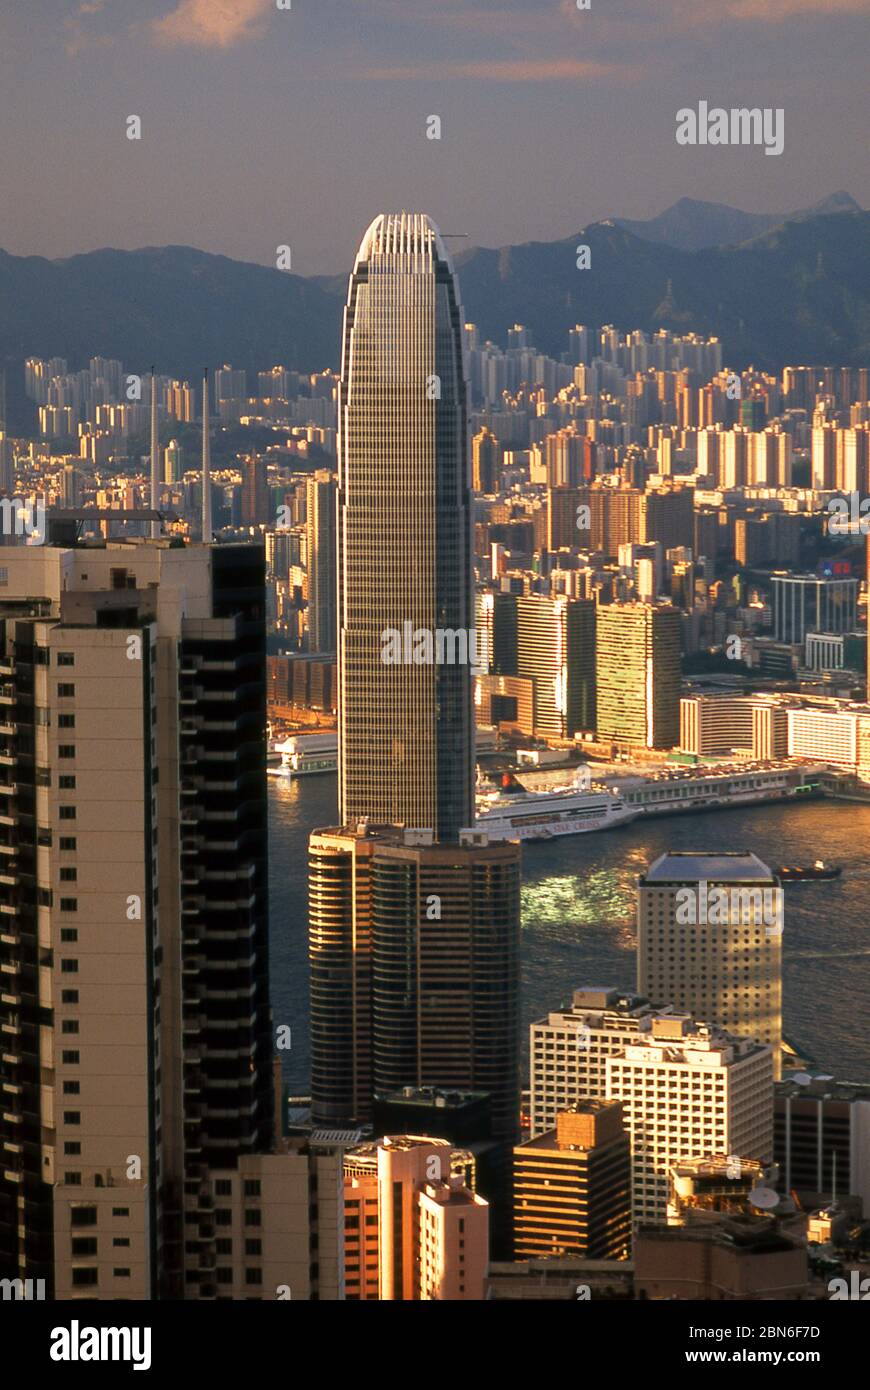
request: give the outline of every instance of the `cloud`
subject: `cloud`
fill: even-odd
[[[151,33],[156,42],[169,46],[191,46],[226,49],[241,41],[259,37],[264,30],[267,17],[274,8],[274,0],[179,0],[176,8],[166,15],[151,22]]]
[[[64,27],[66,31],[65,51],[70,58],[88,50],[109,47],[115,42],[110,35],[103,33],[95,33],[88,28],[88,21],[103,10],[109,0],[80,0],[76,13],[67,17],[64,21]]]
[[[363,78],[373,80],[425,80],[434,81],[456,79],[490,80],[500,82],[532,82],[606,78],[635,75],[636,70],[630,66],[569,59],[548,59],[486,60],[463,62],[436,62],[419,65],[369,69],[360,74]]]
[[[680,20],[693,27],[736,20],[771,25],[802,16],[824,17],[851,16],[870,16],[870,0],[670,0],[671,8]]]

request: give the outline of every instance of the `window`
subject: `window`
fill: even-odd
[[[71,1125],[79,1125],[81,1122],[81,1115],[79,1111],[63,1111],[63,1123]]]
[[[257,1209],[247,1209],[245,1212],[245,1226],[259,1227],[261,1224],[261,1212]]]
[[[75,665],[75,654],[72,652],[67,652],[59,651],[57,654],[57,666],[70,667]]]
[[[216,1254],[232,1256],[232,1239],[225,1237],[215,1239]]]
[[[76,789],[76,779],[74,775],[60,775],[58,779],[58,786],[60,790],[72,790]]]
[[[75,728],[75,715],[67,713],[59,714],[57,723],[59,728]]]
[[[81,1185],[81,1173],[66,1171],[64,1174],[64,1181],[65,1185]]]
[[[58,757],[62,759],[71,759],[75,757],[76,753],[76,749],[75,745],[61,744],[63,745],[58,745]]]
[[[97,1210],[96,1206],[74,1206],[71,1211],[71,1226],[89,1226],[97,1224]]]
[[[72,1256],[95,1256],[97,1253],[97,1239],[92,1237],[73,1237],[71,1243]]]
[[[63,851],[75,851],[77,847],[77,841],[75,837],[60,837],[59,842],[59,848]]]
[[[8,567],[0,567],[0,586],[4,586],[8,585]]]
[[[61,969],[62,973],[78,973],[78,963],[77,959],[69,958],[62,958],[61,963]]]
[[[62,898],[60,900],[60,910],[66,912],[76,912],[78,907],[78,903],[76,898]]]
[[[76,807],[69,805],[61,805],[59,808],[59,819],[64,820],[76,819]]]
[[[231,1284],[233,1281],[233,1273],[232,1269],[221,1268],[217,1270],[217,1282],[221,1284]]]
[[[245,1274],[245,1281],[246,1285],[262,1285],[262,1270],[258,1269],[246,1269]]]
[[[223,1226],[232,1225],[232,1213],[228,1210],[215,1210],[215,1224]]]
[[[80,1085],[79,1081],[67,1080],[63,1082],[63,1094],[76,1095],[80,1094]]]
[[[76,942],[78,938],[78,934],[77,929],[67,928],[62,928],[60,933],[62,942]]]
[[[113,1247],[130,1247],[130,1238],[126,1237],[113,1237]]]
[[[64,1143],[64,1156],[79,1156],[81,1152],[81,1145],[79,1141],[68,1141]]]
[[[218,1179],[215,1183],[215,1193],[219,1196],[230,1196],[232,1192],[232,1183],[230,1179]]]
[[[77,1020],[71,1020],[67,1019],[62,1021],[62,1034],[78,1034],[79,1030],[79,1024]]]
[[[129,1217],[129,1208],[123,1207],[114,1207],[112,1210],[113,1217]]]
[[[262,1243],[260,1239],[246,1239],[245,1244],[245,1253],[249,1256],[261,1256],[262,1252]]]
[[[98,1282],[98,1272],[96,1268],[75,1269],[75,1267],[72,1272],[72,1284],[75,1286],[96,1286]]]
[[[62,1053],[62,1063],[67,1064],[75,1065],[80,1063],[80,1053],[76,1050],[64,1050]]]
[[[73,867],[62,867],[60,870],[60,880],[64,882],[72,882],[77,881],[77,870]]]
[[[59,683],[57,689],[58,697],[64,698],[75,697],[75,685],[70,683]]]
[[[244,1185],[244,1195],[251,1197],[259,1197],[261,1194],[261,1185],[259,1180],[245,1180]]]
[[[130,1278],[130,1268],[113,1268],[113,1276],[117,1278]]]

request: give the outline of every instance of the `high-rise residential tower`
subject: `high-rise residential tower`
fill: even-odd
[[[474,622],[471,549],[466,383],[463,355],[462,312],[451,260],[436,226],[423,214],[377,216],[365,234],[353,268],[344,320],[343,361],[339,397],[339,677],[341,686],[339,812],[342,825],[367,815],[377,822],[431,828],[439,840],[450,840],[473,822],[473,724],[470,669],[461,652]],[[429,633],[394,665],[383,661],[387,633]]]
[[[319,470],[306,480],[306,516],[308,563],[308,630],[310,651],[335,653],[336,647],[336,488],[334,475],[327,470]]]
[[[680,614],[673,606],[642,603],[617,603],[600,606],[597,615],[596,650],[596,694],[598,737],[649,748],[672,748],[679,741],[680,664]]]

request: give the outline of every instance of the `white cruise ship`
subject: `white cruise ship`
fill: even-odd
[[[512,778],[506,778],[509,784],[499,789],[479,792],[477,799],[477,814],[475,828],[486,833],[491,841],[504,840],[543,841],[567,835],[610,829],[633,820],[639,814],[636,809],[628,807],[621,796],[604,788],[591,789],[580,779],[573,785],[542,792],[529,792]]]

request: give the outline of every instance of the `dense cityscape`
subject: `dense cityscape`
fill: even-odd
[[[313,1303],[592,1304],[596,1333],[625,1368],[712,1361],[832,1364],[855,1328],[833,1304],[870,1300],[870,288],[866,268],[870,215],[832,181],[851,137],[838,86],[818,123],[839,135],[820,149],[774,81],[745,108],[678,93],[671,61],[732,84],[788,42],[807,111],[816,109],[817,0],[788,0],[761,18],[753,5],[662,2],[662,40],[630,0],[548,6],[359,4],[359,32],[324,41],[320,17],[277,0],[120,0],[62,0],[60,34],[1,15],[16,145],[41,153],[40,180],[11,179],[0,261],[0,1306],[43,1363],[116,1362],[141,1371],[192,1366],[230,1381],[305,1351],[324,1360]],[[19,83],[40,55],[46,122],[58,119],[52,71],[73,70],[67,176],[38,122],[29,145]],[[581,93],[593,148],[555,155],[543,127],[563,95]],[[84,75],[112,94],[117,151],[74,155],[94,114]],[[859,34],[866,0],[829,7],[837,45]],[[286,100],[297,113],[278,159],[267,122]],[[568,175],[600,184],[583,225]]]

